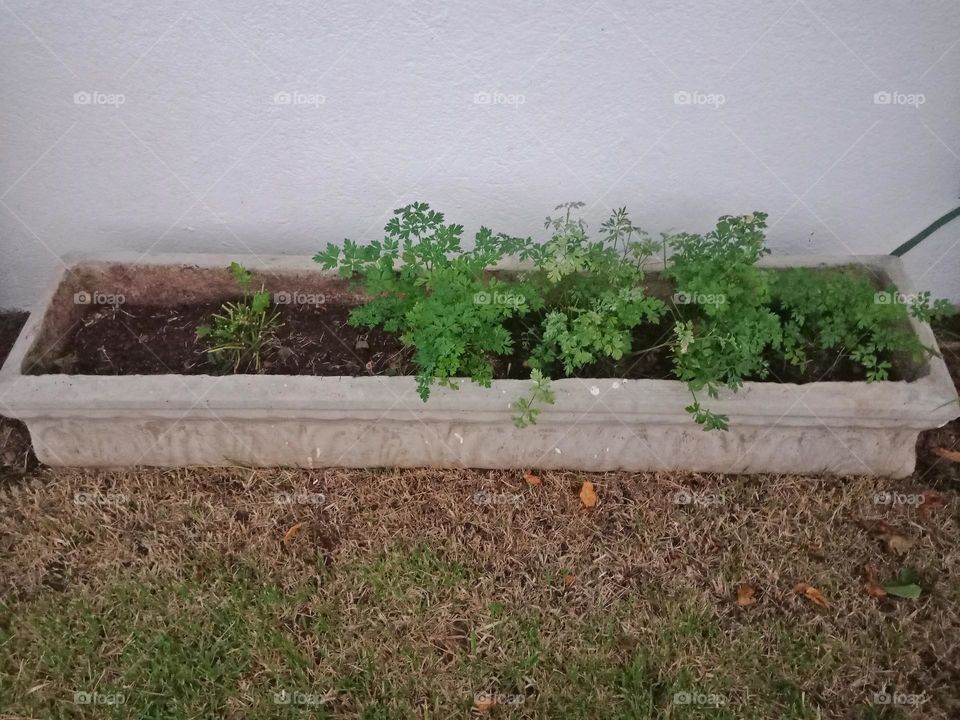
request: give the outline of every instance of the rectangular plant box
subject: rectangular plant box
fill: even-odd
[[[249,257],[188,254],[144,256],[120,254],[70,260],[36,307],[0,373],[0,410],[27,423],[38,459],[53,466],[214,465],[329,467],[541,468],[592,471],[690,470],[735,473],[814,473],[907,476],[913,471],[918,432],[943,425],[960,414],[955,389],[939,352],[925,362],[911,382],[815,382],[801,385],[754,381],[709,403],[712,410],[729,415],[730,431],[703,431],[684,410],[690,398],[684,384],[675,380],[555,379],[556,404],[545,406],[535,425],[519,430],[512,422],[514,400],[529,393],[529,381],[496,379],[488,389],[463,381],[458,390],[436,387],[426,404],[418,398],[413,377],[334,377],[265,375],[147,375],[107,376],[29,373],[30,368],[59,353],[65,336],[98,303],[121,297],[126,304],[218,302],[237,294],[224,268],[236,259],[253,269],[270,291],[296,293],[346,292],[343,281],[324,272],[307,257]],[[762,264],[775,267],[865,265],[906,293],[911,291],[899,259],[887,256],[767,257]],[[936,349],[936,341],[928,324],[911,321],[923,345]]]

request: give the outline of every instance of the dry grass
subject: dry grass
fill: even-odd
[[[22,426],[0,419],[0,718],[86,718],[467,717],[479,692],[500,693],[492,717],[583,718],[951,718],[960,716],[960,552],[958,548],[960,466],[932,454],[937,446],[960,451],[960,420],[921,439],[918,473],[912,481],[650,474],[543,473],[541,487],[528,486],[520,472],[164,470],[145,469],[111,472],[35,469]],[[873,599],[863,587],[866,565],[883,581],[910,567],[922,578],[919,600]],[[946,505],[926,512],[910,504],[877,504],[877,494],[918,495],[931,487],[942,493]],[[124,704],[77,705],[75,691],[125,694]],[[960,327],[941,344],[960,378]],[[595,509],[584,509],[577,495],[585,478],[595,483],[600,501]],[[793,590],[799,581],[820,589],[828,601],[824,609]],[[875,692],[923,699],[920,705],[881,705]],[[880,533],[896,532],[913,542],[898,555]],[[754,588],[754,604],[739,608],[735,591],[741,582]],[[312,704],[274,704],[274,694],[283,689]],[[683,697],[723,702],[682,704]],[[678,505],[678,491],[695,501]]]
[[[322,708],[334,715],[463,717],[477,692],[486,690],[521,696],[525,703],[493,710],[500,716],[759,717],[951,717],[960,711],[960,619],[955,601],[960,587],[957,498],[947,491],[947,506],[925,513],[912,506],[876,504],[877,493],[915,494],[925,489],[885,480],[638,474],[590,475],[601,499],[597,509],[585,510],[578,499],[582,473],[543,473],[543,486],[530,488],[519,473],[414,471],[264,471],[228,470],[46,471],[4,488],[0,518],[0,590],[8,600],[1,637],[10,653],[0,684],[19,713],[65,707],[78,679],[44,657],[49,614],[105,613],[117,598],[178,619],[192,606],[217,605],[239,588],[234,611],[260,616],[264,628],[279,628],[304,670],[291,680],[279,644],[257,642],[257,623],[235,639],[254,651],[230,679],[238,684],[221,699],[224,714],[241,718],[272,711],[266,689],[278,683],[323,696]],[[113,711],[135,714],[138,687],[157,678],[124,674],[114,658],[157,624],[124,616],[124,630],[75,649],[100,653],[96,678],[127,688],[129,703]],[[909,565],[921,576],[924,593],[918,600],[872,599],[863,588],[863,566],[874,565],[882,581]],[[915,542],[902,558],[858,522],[882,520]],[[865,708],[883,689],[927,697],[921,708]],[[675,692],[713,693],[725,699],[724,708],[676,705]],[[821,609],[792,590],[800,580],[821,589],[830,605]],[[738,608],[735,587],[743,581],[756,589],[756,604]],[[266,586],[288,600],[265,608],[255,597]],[[152,590],[151,600],[129,599],[128,584]],[[674,502],[679,491],[696,499],[685,505]],[[304,522],[285,544],[286,532]]]

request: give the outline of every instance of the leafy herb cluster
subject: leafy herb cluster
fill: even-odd
[[[529,362],[531,367],[548,372],[559,364],[565,376],[604,359],[619,361],[632,350],[633,329],[644,322],[657,323],[666,311],[664,301],[646,294],[644,283],[644,266],[656,248],[641,229],[633,225],[625,209],[618,210],[601,228],[601,238],[590,241],[583,221],[572,217],[572,211],[581,208],[583,203],[569,203],[556,207],[564,213],[557,217],[546,217],[545,227],[552,230],[551,238],[531,253],[535,269],[525,277],[525,283],[542,298],[545,312],[539,325],[529,330],[532,346]]]
[[[469,250],[463,248],[463,228],[421,202],[398,209],[386,225],[384,239],[361,245],[347,239],[341,247],[331,243],[314,257],[318,264],[360,284],[370,300],[352,311],[350,324],[396,333],[411,353],[420,397],[427,401],[434,383],[456,389],[460,377],[488,386],[505,368],[528,369],[533,384],[529,395],[516,400],[515,424],[521,428],[535,422],[543,404],[555,400],[549,379],[578,374],[624,372],[636,356],[666,347],[672,358],[673,375],[687,384],[692,400],[686,411],[707,430],[728,428],[729,418],[704,406],[724,388],[737,390],[745,381],[778,377],[785,367],[815,379],[842,362],[870,381],[886,380],[899,357],[919,359],[927,352],[909,325],[910,316],[927,321],[950,313],[950,306],[925,294],[906,299],[852,268],[764,268],[757,263],[765,254],[766,213],[721,217],[714,228],[705,234],[678,233],[654,239],[632,221],[624,207],[613,212],[592,239],[578,213],[583,203],[564,203],[544,223],[551,237],[542,243],[480,227]],[[221,355],[233,370],[259,368],[261,351],[276,331],[277,315],[268,313],[269,295],[249,292],[251,276],[236,263],[231,268],[245,293],[242,302],[228,304],[200,334],[213,340],[211,355]],[[646,273],[656,259],[660,277],[674,288],[673,300],[649,293]],[[672,328],[663,344],[638,343],[639,330],[667,322]],[[522,270],[506,274],[500,267],[507,258],[517,259]]]
[[[918,357],[926,350],[905,321],[904,307],[914,317],[926,322],[947,315],[951,306],[944,300],[931,301],[930,294],[926,292],[900,302],[897,294],[890,291],[877,292],[867,277],[845,270],[812,272],[806,269],[788,269],[771,274],[774,298],[783,319],[783,351],[786,358],[795,365],[803,367],[811,364],[813,356],[831,350],[836,357],[847,356],[864,370],[867,379],[873,381],[887,380],[892,366],[889,358],[899,354]]]
[[[645,294],[643,266],[655,247],[622,209],[603,225],[601,239],[590,240],[584,222],[572,215],[583,203],[570,203],[556,207],[562,214],[545,219],[552,238],[543,244],[481,228],[470,251],[461,249],[462,226],[446,223],[443,214],[419,202],[396,211],[386,226],[386,239],[362,246],[348,240],[340,247],[332,243],[314,258],[326,269],[338,267],[342,278],[358,278],[372,300],[352,313],[350,323],[395,332],[414,353],[419,394],[426,401],[433,383],[456,387],[455,377],[467,377],[487,387],[494,377],[495,362],[512,356],[520,343],[535,386],[530,397],[518,399],[515,422],[520,428],[535,421],[541,403],[553,401],[548,381],[551,373],[571,374],[602,359],[620,361],[632,348],[633,329],[643,322],[657,322],[667,309],[663,301]],[[494,272],[497,265],[510,256],[528,264],[529,270],[509,277]]]
[[[722,216],[715,229],[704,235],[678,234],[667,242],[673,251],[663,273],[680,289],[678,295],[694,302],[694,313],[678,314],[673,357],[676,377],[686,382],[694,400],[686,409],[705,429],[727,429],[729,418],[703,408],[697,393],[705,389],[709,397],[716,398],[720,387],[738,389],[746,379],[780,378],[771,369],[771,358],[779,365],[791,366],[819,378],[840,362],[847,362],[869,381],[887,380],[895,357],[918,360],[927,352],[910,326],[909,315],[926,321],[951,313],[950,304],[943,300],[931,301],[929,292],[906,298],[892,288],[878,291],[870,278],[857,268],[760,268],[756,263],[768,251],[763,243],[767,214],[757,212],[740,217]]]
[[[543,305],[531,288],[516,280],[502,280],[487,271],[508,256],[529,257],[533,247],[531,240],[511,237],[482,228],[476,233],[472,250],[462,250],[463,225],[446,223],[443,214],[422,203],[415,203],[397,211],[385,227],[385,239],[361,246],[347,239],[341,248],[332,244],[313,258],[326,269],[338,267],[342,278],[359,277],[371,300],[351,313],[350,323],[357,326],[376,327],[399,334],[404,344],[413,349],[419,395],[426,401],[433,383],[456,388],[456,377],[467,377],[484,386],[489,386],[494,376],[493,358],[511,354],[514,340],[505,323],[512,317],[523,316]]]
[[[714,399],[722,385],[737,390],[747,377],[764,378],[770,373],[764,350],[781,345],[782,333],[779,318],[771,308],[770,274],[755,264],[766,252],[763,232],[766,216],[763,212],[739,217],[725,216],[719,220],[715,229],[704,235],[682,233],[669,238],[668,245],[674,250],[663,274],[675,282],[678,292],[674,297],[686,301],[680,308],[693,311],[677,312],[673,360],[676,376],[687,384],[693,398],[692,404],[686,408],[698,424],[708,429],[727,429],[728,418],[702,408],[698,393],[704,390]]]

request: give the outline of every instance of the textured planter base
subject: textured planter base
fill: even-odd
[[[236,420],[124,421],[35,420],[29,426],[38,458],[47,465],[237,465],[252,466],[436,467],[577,469],[594,471],[679,469],[735,473],[876,474],[907,477],[914,469],[917,431],[851,429],[838,432],[827,429],[786,427],[762,428],[751,426],[720,434],[672,425],[655,428],[583,423],[571,431],[533,428],[521,433],[469,422],[422,425],[412,418],[406,421],[375,422]]]
[[[777,384],[751,383],[710,403],[711,409],[730,415],[730,432],[703,432],[683,410],[690,398],[681,382],[666,380],[567,379],[554,382],[557,404],[545,407],[537,425],[521,430],[512,427],[513,401],[529,392],[527,381],[503,380],[486,389],[464,382],[459,390],[437,389],[425,405],[417,398],[413,379],[401,377],[184,376],[170,375],[112,377],[22,374],[58,348],[57,343],[90,306],[73,304],[73,295],[82,290],[125,295],[127,302],[162,302],[164,295],[189,303],[226,297],[233,291],[222,270],[233,258],[186,254],[141,259],[122,257],[79,262],[63,273],[32,316],[0,374],[0,399],[4,412],[27,422],[39,460],[51,465],[108,466],[149,465],[173,466],[196,465],[402,467],[551,468],[595,471],[680,469],[737,473],[787,473],[908,475],[914,470],[916,437],[921,430],[940,426],[960,413],[956,393],[942,360],[932,357],[913,382]],[[339,282],[314,270],[308,258],[270,258],[261,263],[248,261],[273,291],[323,292]],[[858,258],[776,258],[765,263],[778,266],[866,263],[906,292],[910,291],[897,259],[871,256]],[[926,346],[937,346],[929,327],[916,322],[915,329]]]

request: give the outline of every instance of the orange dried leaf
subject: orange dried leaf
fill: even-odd
[[[589,481],[585,481],[582,486],[579,496],[584,507],[591,508],[596,506],[598,499],[593,483]]]
[[[754,597],[755,589],[750,585],[746,583],[741,583],[737,588],[737,605],[741,607],[746,607],[753,604],[755,601]]]
[[[794,587],[794,591],[803,595],[809,600],[818,606],[826,608],[828,604],[826,599],[821,592],[821,591],[805,582],[800,582]]]
[[[565,587],[570,587],[576,580],[576,576],[571,574],[566,574],[563,579],[563,583]]]
[[[542,481],[540,477],[536,475],[527,473],[523,475],[524,480],[531,486],[542,486]]]
[[[919,506],[920,511],[927,512],[939,508],[944,507],[946,504],[945,498],[939,493],[932,491],[926,491],[921,494],[921,502]]]
[[[877,599],[887,596],[886,590],[879,584],[877,568],[871,564],[864,565],[864,575],[865,579],[864,588],[868,595]]]
[[[306,523],[306,521],[302,521],[290,527],[286,532],[283,537],[283,542],[286,546],[294,539],[302,528]]]
[[[933,451],[941,457],[954,462],[960,462],[960,451],[948,450],[944,448],[937,448]]]
[[[475,696],[474,703],[474,708],[480,712],[490,712],[496,704],[496,696],[491,693],[480,693]]]

